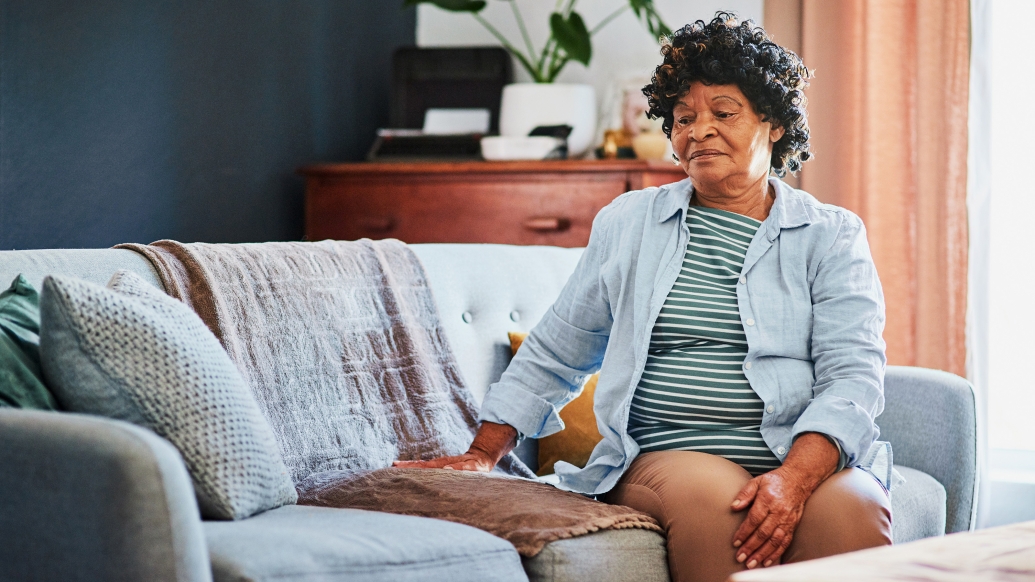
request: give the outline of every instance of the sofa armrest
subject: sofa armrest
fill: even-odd
[[[914,367],[888,366],[885,378],[885,411],[875,420],[881,431],[880,438],[892,443],[894,463],[920,470],[932,476],[945,487],[947,500],[946,533],[972,530],[975,526],[978,477],[977,416],[974,389],[968,381],[951,373]]]
[[[211,580],[211,569],[192,484],[177,450],[153,433],[127,423],[77,414],[0,409],[0,541],[0,557],[5,579],[60,580],[161,580],[192,581]]]

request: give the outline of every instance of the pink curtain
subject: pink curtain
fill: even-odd
[[[885,333],[890,364],[923,366],[965,375],[965,330],[967,275],[966,165],[969,56],[969,0],[780,0],[773,5],[799,9],[799,14],[782,13],[783,20],[797,21],[800,32],[800,48],[805,63],[816,72],[808,94],[814,158],[801,172],[801,187],[826,202],[843,206],[859,214],[866,223],[870,245],[885,291],[888,321]]]

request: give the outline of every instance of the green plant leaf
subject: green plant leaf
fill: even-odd
[[[655,8],[652,0],[629,0],[630,5],[638,19],[642,21],[652,35],[656,37],[667,36],[671,35],[671,29],[665,24],[660,15]]]
[[[583,64],[588,65],[592,56],[591,36],[581,16],[573,11],[566,19],[562,13],[554,12],[550,18],[550,26],[552,34],[557,43],[570,58]]]
[[[404,7],[415,6],[419,4],[426,3],[434,5],[442,9],[455,12],[470,12],[475,13],[479,12],[485,8],[487,4],[485,0],[404,0]]]

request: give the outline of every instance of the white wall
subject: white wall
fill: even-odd
[[[1035,450],[1035,376],[1027,368],[1035,353],[1035,303],[1032,299],[1035,285],[1032,250],[1028,245],[1035,208],[1035,182],[1032,177],[1032,137],[1035,133],[1035,121],[1030,112],[1030,97],[1035,91],[1035,67],[1024,56],[1030,49],[1025,35],[1015,34],[1018,22],[1031,22],[1035,17],[1035,4],[1029,0],[994,0],[991,5],[991,197],[989,287],[989,360],[988,378],[989,398],[989,443],[992,448]]]
[[[657,43],[629,10],[593,37],[593,57],[588,68],[572,61],[559,75],[558,82],[587,83],[595,86],[602,118],[612,114],[615,85],[626,80],[649,77],[661,59]],[[427,47],[446,46],[476,46],[499,45],[495,38],[468,14],[447,12],[425,3],[418,6],[416,38],[418,46]],[[741,17],[762,24],[763,0],[655,0],[655,4],[668,26],[674,29],[698,19],[709,20],[717,10],[735,10]],[[535,48],[540,51],[549,34],[548,17],[555,7],[557,0],[515,0],[526,22]],[[508,1],[488,0],[488,6],[481,14],[507,37],[517,48],[524,45]],[[614,10],[626,4],[628,0],[582,0],[576,7],[590,29]],[[515,62],[515,81],[531,81],[529,75]]]

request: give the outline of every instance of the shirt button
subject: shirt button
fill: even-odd
[[[743,285],[744,284],[746,284],[746,278],[742,276],[739,280],[739,283]]]
[[[466,323],[471,323],[473,320],[473,315],[469,312],[464,312],[461,316],[462,320]]]
[[[745,362],[744,367],[746,370],[750,370],[752,367],[752,362]]]
[[[513,322],[519,322],[521,318],[521,316],[519,312],[515,310],[516,311],[513,311],[509,314],[510,318]]]
[[[781,446],[777,448],[777,453],[780,455],[782,455],[786,453],[786,448]]]
[[[769,413],[773,413],[774,411],[774,407],[773,405],[769,405],[766,409],[766,412]]]
[[[751,318],[749,318],[746,320],[746,324],[749,326],[754,326],[755,322],[755,320]]]

